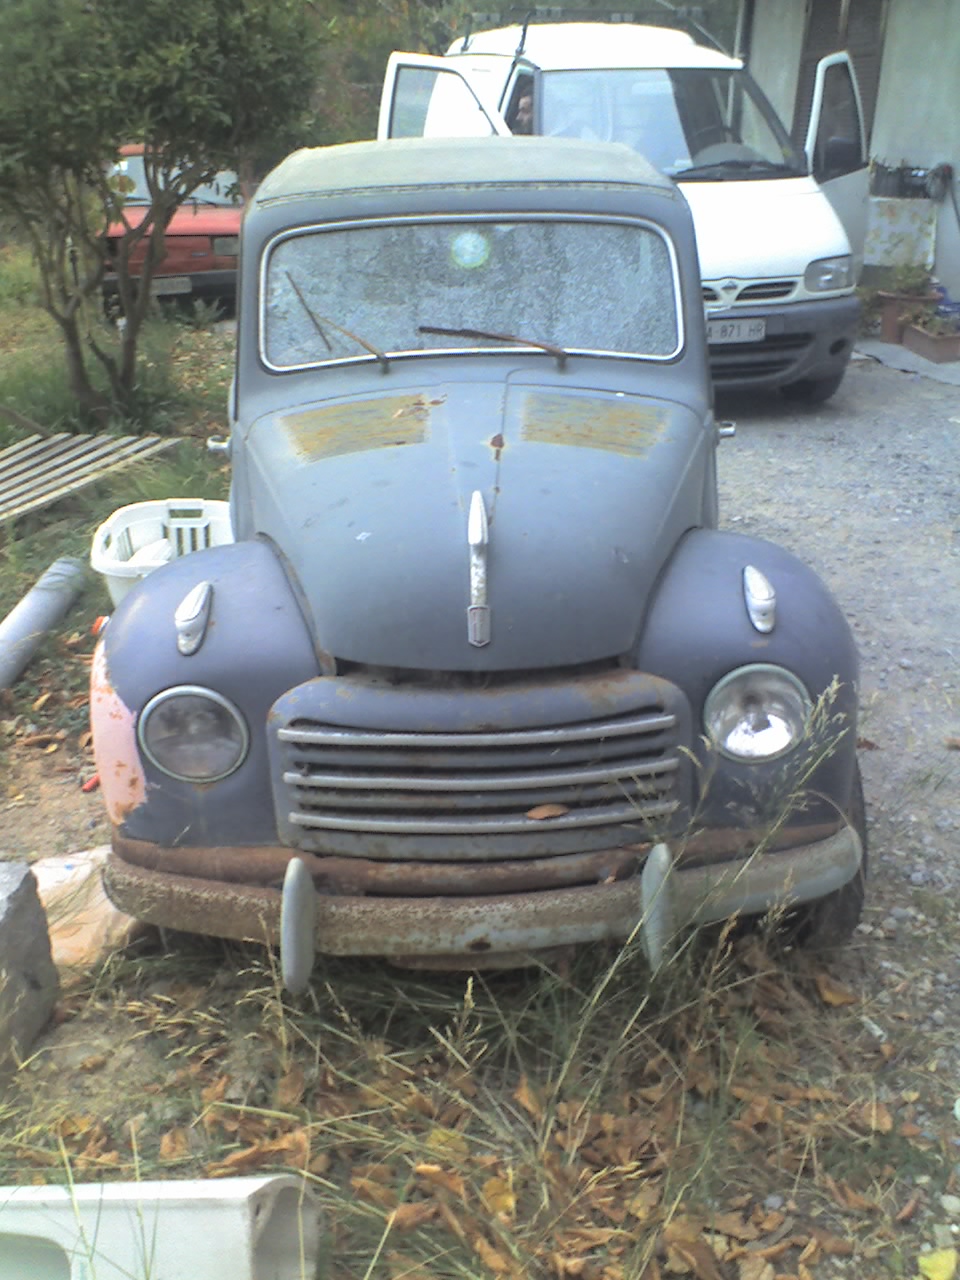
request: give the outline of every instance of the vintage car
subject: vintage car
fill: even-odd
[[[865,821],[855,754],[857,657],[845,618],[816,575],[780,546],[717,528],[716,444],[694,229],[683,195],[626,146],[534,137],[361,143],[292,154],[261,185],[244,219],[235,383],[231,395],[232,543],[185,555],[152,572],[118,605],[93,661],[92,712],[99,777],[114,832],[104,880],[123,910],[162,926],[280,944],[284,979],[293,990],[306,985],[316,950],[452,968],[516,964],[554,947],[637,937],[657,965],[685,925],[782,908],[814,942],[839,942],[859,920],[865,870]]]

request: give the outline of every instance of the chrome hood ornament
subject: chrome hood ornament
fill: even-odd
[[[479,647],[487,645],[490,641],[490,619],[487,598],[487,564],[488,522],[482,495],[479,490],[473,492],[468,516],[467,537],[470,550],[470,603],[468,609],[468,639],[470,644]]]

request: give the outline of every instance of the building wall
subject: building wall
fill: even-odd
[[[753,75],[770,100],[789,132],[791,128],[798,81],[800,58],[806,22],[806,0],[763,0],[755,9],[749,47],[749,66]]]
[[[960,142],[960,0],[891,0],[882,63],[871,149],[872,159],[888,166],[907,165],[925,170],[945,162],[953,166],[952,192],[937,206],[934,272],[948,290],[952,299],[960,301]]]

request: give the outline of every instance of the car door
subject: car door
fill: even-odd
[[[868,211],[868,158],[862,104],[854,69],[848,54],[840,52],[825,56],[817,65],[805,149],[811,171],[833,206],[845,229],[850,243],[857,278],[862,270]]]
[[[510,56],[493,54],[461,55],[447,57],[395,52],[388,59],[380,105],[377,139],[420,136],[509,136],[512,132],[500,110],[516,61]]]

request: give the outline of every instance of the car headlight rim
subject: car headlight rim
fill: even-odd
[[[808,733],[813,707],[812,699],[803,682],[792,671],[774,664],[756,663],[736,668],[717,681],[704,702],[703,723],[709,740],[724,758],[743,764],[763,764],[780,759],[796,749]]]
[[[193,784],[201,784],[222,781],[242,766],[249,752],[250,737],[245,718],[233,702],[218,691],[199,685],[177,685],[157,693],[144,706],[138,719],[137,738],[141,751],[154,766],[168,777]],[[188,718],[211,708],[215,719],[219,718],[219,728],[227,730],[218,745],[213,736],[190,743],[185,733],[178,739],[168,730],[167,741],[157,741],[158,716],[166,716],[168,725],[173,728],[170,717],[177,712]],[[213,767],[195,768],[176,767],[175,757],[189,752],[191,748],[201,756],[211,759],[220,756],[220,763]]]

